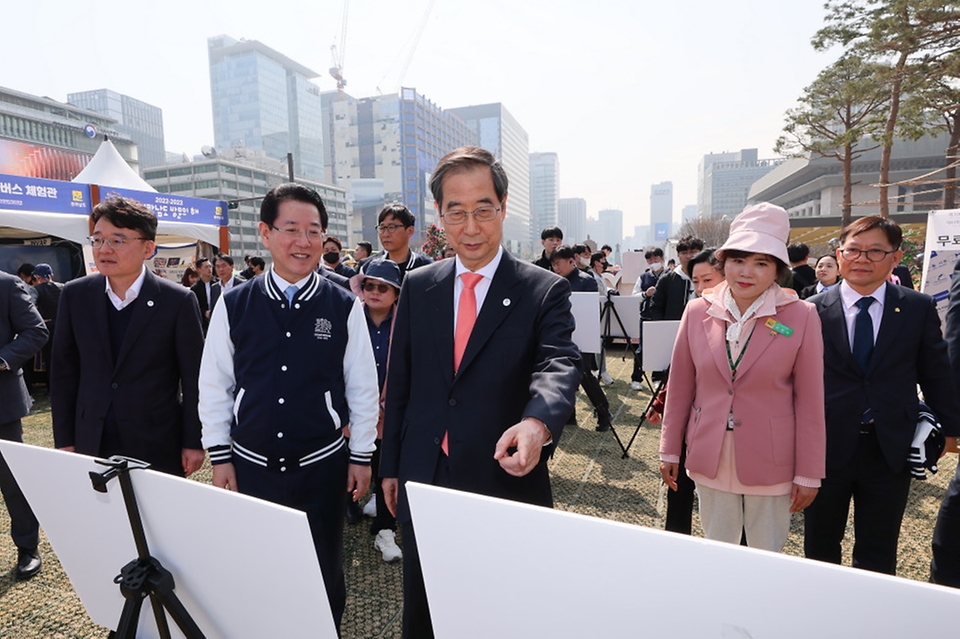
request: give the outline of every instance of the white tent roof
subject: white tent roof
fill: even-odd
[[[157,192],[154,188],[141,178],[127,163],[109,140],[103,140],[97,152],[87,165],[71,182],[93,184],[153,192]]]

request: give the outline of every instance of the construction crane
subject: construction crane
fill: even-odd
[[[430,17],[436,0],[429,0],[418,25],[415,31],[405,45],[400,50],[401,54],[406,50],[406,54],[395,58],[394,65],[385,74],[378,84],[377,89],[378,94],[383,95],[379,85],[385,85],[388,79],[391,75],[397,64],[399,64],[399,73],[397,77],[396,83],[391,92],[397,92],[401,86],[415,54],[422,35]]]
[[[329,70],[331,77],[336,80],[338,92],[343,96],[343,90],[347,83],[343,75],[343,67],[345,51],[346,37],[348,18],[349,0],[344,0],[341,29],[339,41],[340,46],[339,51],[336,44],[331,45],[331,50],[333,65]]]

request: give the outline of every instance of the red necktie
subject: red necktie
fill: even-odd
[[[476,285],[482,280],[483,276],[479,274],[466,272],[461,274],[463,289],[459,299],[456,325],[455,330],[454,353],[454,373],[458,370],[477,316],[477,304],[475,290]],[[445,433],[441,446],[444,453],[448,455],[448,434]]]

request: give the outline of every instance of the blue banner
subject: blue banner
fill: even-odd
[[[30,177],[0,174],[0,209],[54,213],[66,213],[82,215],[89,215],[92,207],[90,185]]]
[[[657,223],[655,226],[655,240],[659,242],[660,241],[664,241],[668,238],[669,234],[670,223]]]
[[[117,195],[138,201],[152,210],[159,220],[194,223],[223,226],[228,225],[228,214],[225,202],[200,198],[173,195],[164,193],[148,192],[104,186],[100,186],[100,197],[101,201]]]

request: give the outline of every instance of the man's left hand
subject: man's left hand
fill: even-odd
[[[526,418],[505,431],[496,445],[494,457],[505,471],[513,476],[522,477],[532,471],[539,461],[542,448],[550,439],[550,433],[538,419]],[[508,455],[507,448],[516,447],[516,453]]]
[[[351,464],[348,465],[348,471],[347,492],[351,494],[352,499],[355,503],[364,496],[368,491],[371,480],[372,471],[369,465]]]
[[[183,469],[185,476],[188,477],[201,468],[205,458],[205,451],[202,449],[193,449],[183,448],[181,457]]]

